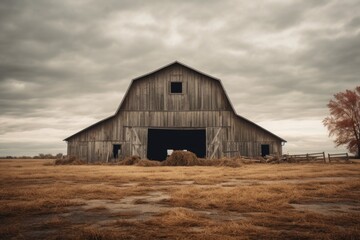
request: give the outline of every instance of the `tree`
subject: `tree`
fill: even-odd
[[[360,159],[360,85],[353,90],[354,91],[348,90],[344,92],[340,92],[334,95],[334,99],[331,99],[327,106],[330,111],[330,115],[323,120],[323,124],[328,128],[329,132],[329,136],[334,136],[337,138],[333,141],[337,144],[335,146],[346,145],[348,150],[352,153],[355,153]]]

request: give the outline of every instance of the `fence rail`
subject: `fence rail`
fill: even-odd
[[[336,161],[340,160],[344,160],[348,162],[349,162],[349,157],[348,153],[340,153],[336,154],[328,154],[328,158],[330,163],[332,159],[333,161],[337,160]]]
[[[325,152],[322,152],[318,153],[308,153],[304,154],[288,155],[286,157],[288,161],[294,161],[298,162],[305,161],[316,161],[320,160],[324,162],[326,162]]]

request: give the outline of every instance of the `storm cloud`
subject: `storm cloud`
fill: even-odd
[[[325,106],[334,93],[353,88],[360,83],[360,2],[356,0],[330,1],[177,1],[97,1],[93,0],[71,1],[27,1],[5,0],[0,2],[0,156],[66,152],[66,146],[62,139],[114,113],[132,79],[176,60],[221,79],[238,114],[248,118],[287,140],[284,152],[325,151],[345,151],[334,147],[320,121],[329,113]]]

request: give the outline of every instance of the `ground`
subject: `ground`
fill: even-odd
[[[0,197],[0,239],[360,239],[360,164],[322,164],[318,163],[298,164],[245,164],[238,168],[224,167],[154,167],[91,165],[54,166],[51,160],[0,160],[0,176],[1,180]]]

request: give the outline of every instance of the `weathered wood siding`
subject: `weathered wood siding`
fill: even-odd
[[[230,104],[219,81],[215,81],[206,76],[187,69],[180,66],[169,68],[151,76],[141,79],[135,81],[123,102],[120,110],[127,111],[204,111],[208,110],[213,111],[218,111],[231,110]],[[183,84],[183,94],[170,94],[170,83],[174,81],[181,81]]]
[[[257,156],[261,154],[261,144],[269,144],[271,153],[281,153],[281,139],[252,123],[236,115],[230,103],[220,82],[214,79],[179,64],[174,64],[157,72],[133,81],[120,107],[114,116],[90,127],[68,139],[68,155],[74,155],[91,162],[105,160],[111,157],[113,144],[122,144],[121,157],[136,155],[146,158],[147,154],[147,136],[148,128],[197,128],[206,129],[207,158],[242,155],[247,156]],[[170,85],[171,81],[181,81],[183,85],[183,94],[170,94]]]

